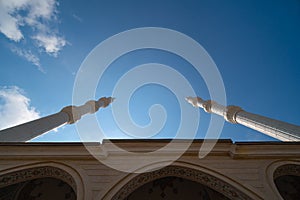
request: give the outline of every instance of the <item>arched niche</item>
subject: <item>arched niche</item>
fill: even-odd
[[[171,187],[167,188],[168,192],[179,192],[180,181],[186,183],[192,187],[197,187],[204,193],[199,195],[207,195],[211,194],[210,197],[226,197],[223,199],[231,199],[248,200],[253,199],[235,187],[228,183],[216,177],[201,171],[185,167],[179,166],[168,166],[158,170],[145,173],[138,175],[133,178],[118,191],[111,199],[114,200],[129,200],[137,193],[143,190],[151,189],[151,185],[167,184],[168,181],[173,181],[173,186],[178,185],[177,190]],[[168,187],[167,185],[162,187]],[[204,197],[201,199],[205,199]]]
[[[57,200],[64,199],[69,199],[71,200],[76,199],[76,185],[75,181],[71,175],[65,171],[59,168],[51,166],[42,166],[38,167],[33,167],[7,173],[0,176],[0,200],[4,200],[31,199],[39,198],[47,200],[48,199],[53,199]]]
[[[296,200],[300,199],[300,165],[294,164],[286,164],[280,166],[274,171],[273,178],[275,184],[277,189],[281,196],[284,200]]]

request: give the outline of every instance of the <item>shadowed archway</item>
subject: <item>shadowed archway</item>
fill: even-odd
[[[296,200],[300,199],[300,165],[292,164],[284,164],[286,165],[279,166],[275,171],[273,175],[274,182],[278,191],[283,199],[286,200]]]
[[[198,199],[223,199],[238,199],[249,200],[253,198],[251,198],[232,185],[216,177],[201,171],[185,167],[179,166],[168,166],[168,167],[138,175],[132,179],[119,190],[112,198],[114,200],[134,200],[138,198],[144,192],[145,198],[149,195],[153,195],[158,198],[167,199],[176,199],[176,195],[181,195],[180,192],[190,192],[194,193],[198,195]]]
[[[0,200],[33,199],[31,200],[42,199],[46,200],[54,199],[58,200],[63,199],[76,200],[76,185],[74,180],[72,176],[63,170],[55,167],[49,166],[44,166],[42,167],[35,167],[21,170],[4,174],[5,175],[0,176]]]

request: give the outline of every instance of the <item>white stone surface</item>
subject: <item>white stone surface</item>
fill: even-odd
[[[241,124],[258,131],[270,136],[278,139],[282,141],[300,141],[300,127],[298,126],[277,120],[272,119],[258,115],[243,111],[237,113],[236,117],[236,121],[240,124]]]
[[[61,112],[51,115],[32,121],[16,126],[11,128],[5,129],[0,131],[0,142],[25,142],[34,138],[53,129],[62,125],[68,122],[69,118],[67,114],[63,112]]]
[[[0,142],[24,142],[28,141],[45,133],[54,129],[67,123],[70,124],[74,123],[78,120],[84,115],[90,113],[94,113],[99,110],[100,107],[105,108],[116,99],[111,97],[105,98],[107,97],[103,97],[96,101],[91,100],[87,102],[81,106],[68,106],[62,109],[60,112],[35,120],[16,126],[6,129],[0,131]]]
[[[226,107],[215,102],[209,100],[205,101],[198,97],[187,97],[186,100],[195,107],[199,107],[203,108],[207,112],[216,114],[222,116],[227,121],[231,123],[238,123],[267,135],[273,137],[282,141],[300,141],[300,126],[295,125],[262,116],[244,111],[240,107],[236,106],[228,106]]]

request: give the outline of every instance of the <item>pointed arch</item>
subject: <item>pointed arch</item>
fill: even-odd
[[[76,194],[78,199],[83,199],[84,195],[84,185],[80,176],[75,169],[71,168],[71,167],[61,163],[55,162],[41,162],[37,163],[33,163],[19,166],[7,169],[0,171],[0,189],[5,187],[23,182],[30,181],[35,179],[46,178],[54,178],[62,181],[68,184],[73,189]]]
[[[162,178],[171,176],[181,178],[199,183],[222,194],[230,199],[242,199],[246,200],[255,199],[263,199],[242,185],[224,176],[209,169],[203,167],[192,165],[188,163],[179,162],[177,161],[172,165],[157,170],[153,170],[159,166],[159,163],[152,167],[148,166],[145,168],[147,172],[140,174],[130,174],[122,180],[104,196],[104,199],[111,199],[115,200],[120,199],[124,199],[133,192],[140,187],[152,181]]]

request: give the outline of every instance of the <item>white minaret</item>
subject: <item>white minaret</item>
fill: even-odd
[[[186,100],[195,107],[199,107],[203,108],[207,112],[216,114],[224,117],[225,120],[231,123],[235,123],[240,124],[258,131],[263,133],[267,135],[278,139],[282,141],[300,141],[300,126],[295,125],[262,116],[244,111],[243,109],[237,106],[225,106],[221,105],[216,102],[210,100],[206,101],[198,97],[187,97]]]
[[[42,118],[25,123],[20,125],[5,129],[0,131],[0,142],[25,142],[30,140],[47,132],[65,124],[72,124],[79,120],[82,116],[89,113],[91,114],[97,112],[101,107],[104,108],[108,106],[115,99],[110,97],[108,98],[104,97],[96,101],[91,100],[87,102],[81,106],[69,106],[65,107],[59,112]]]

